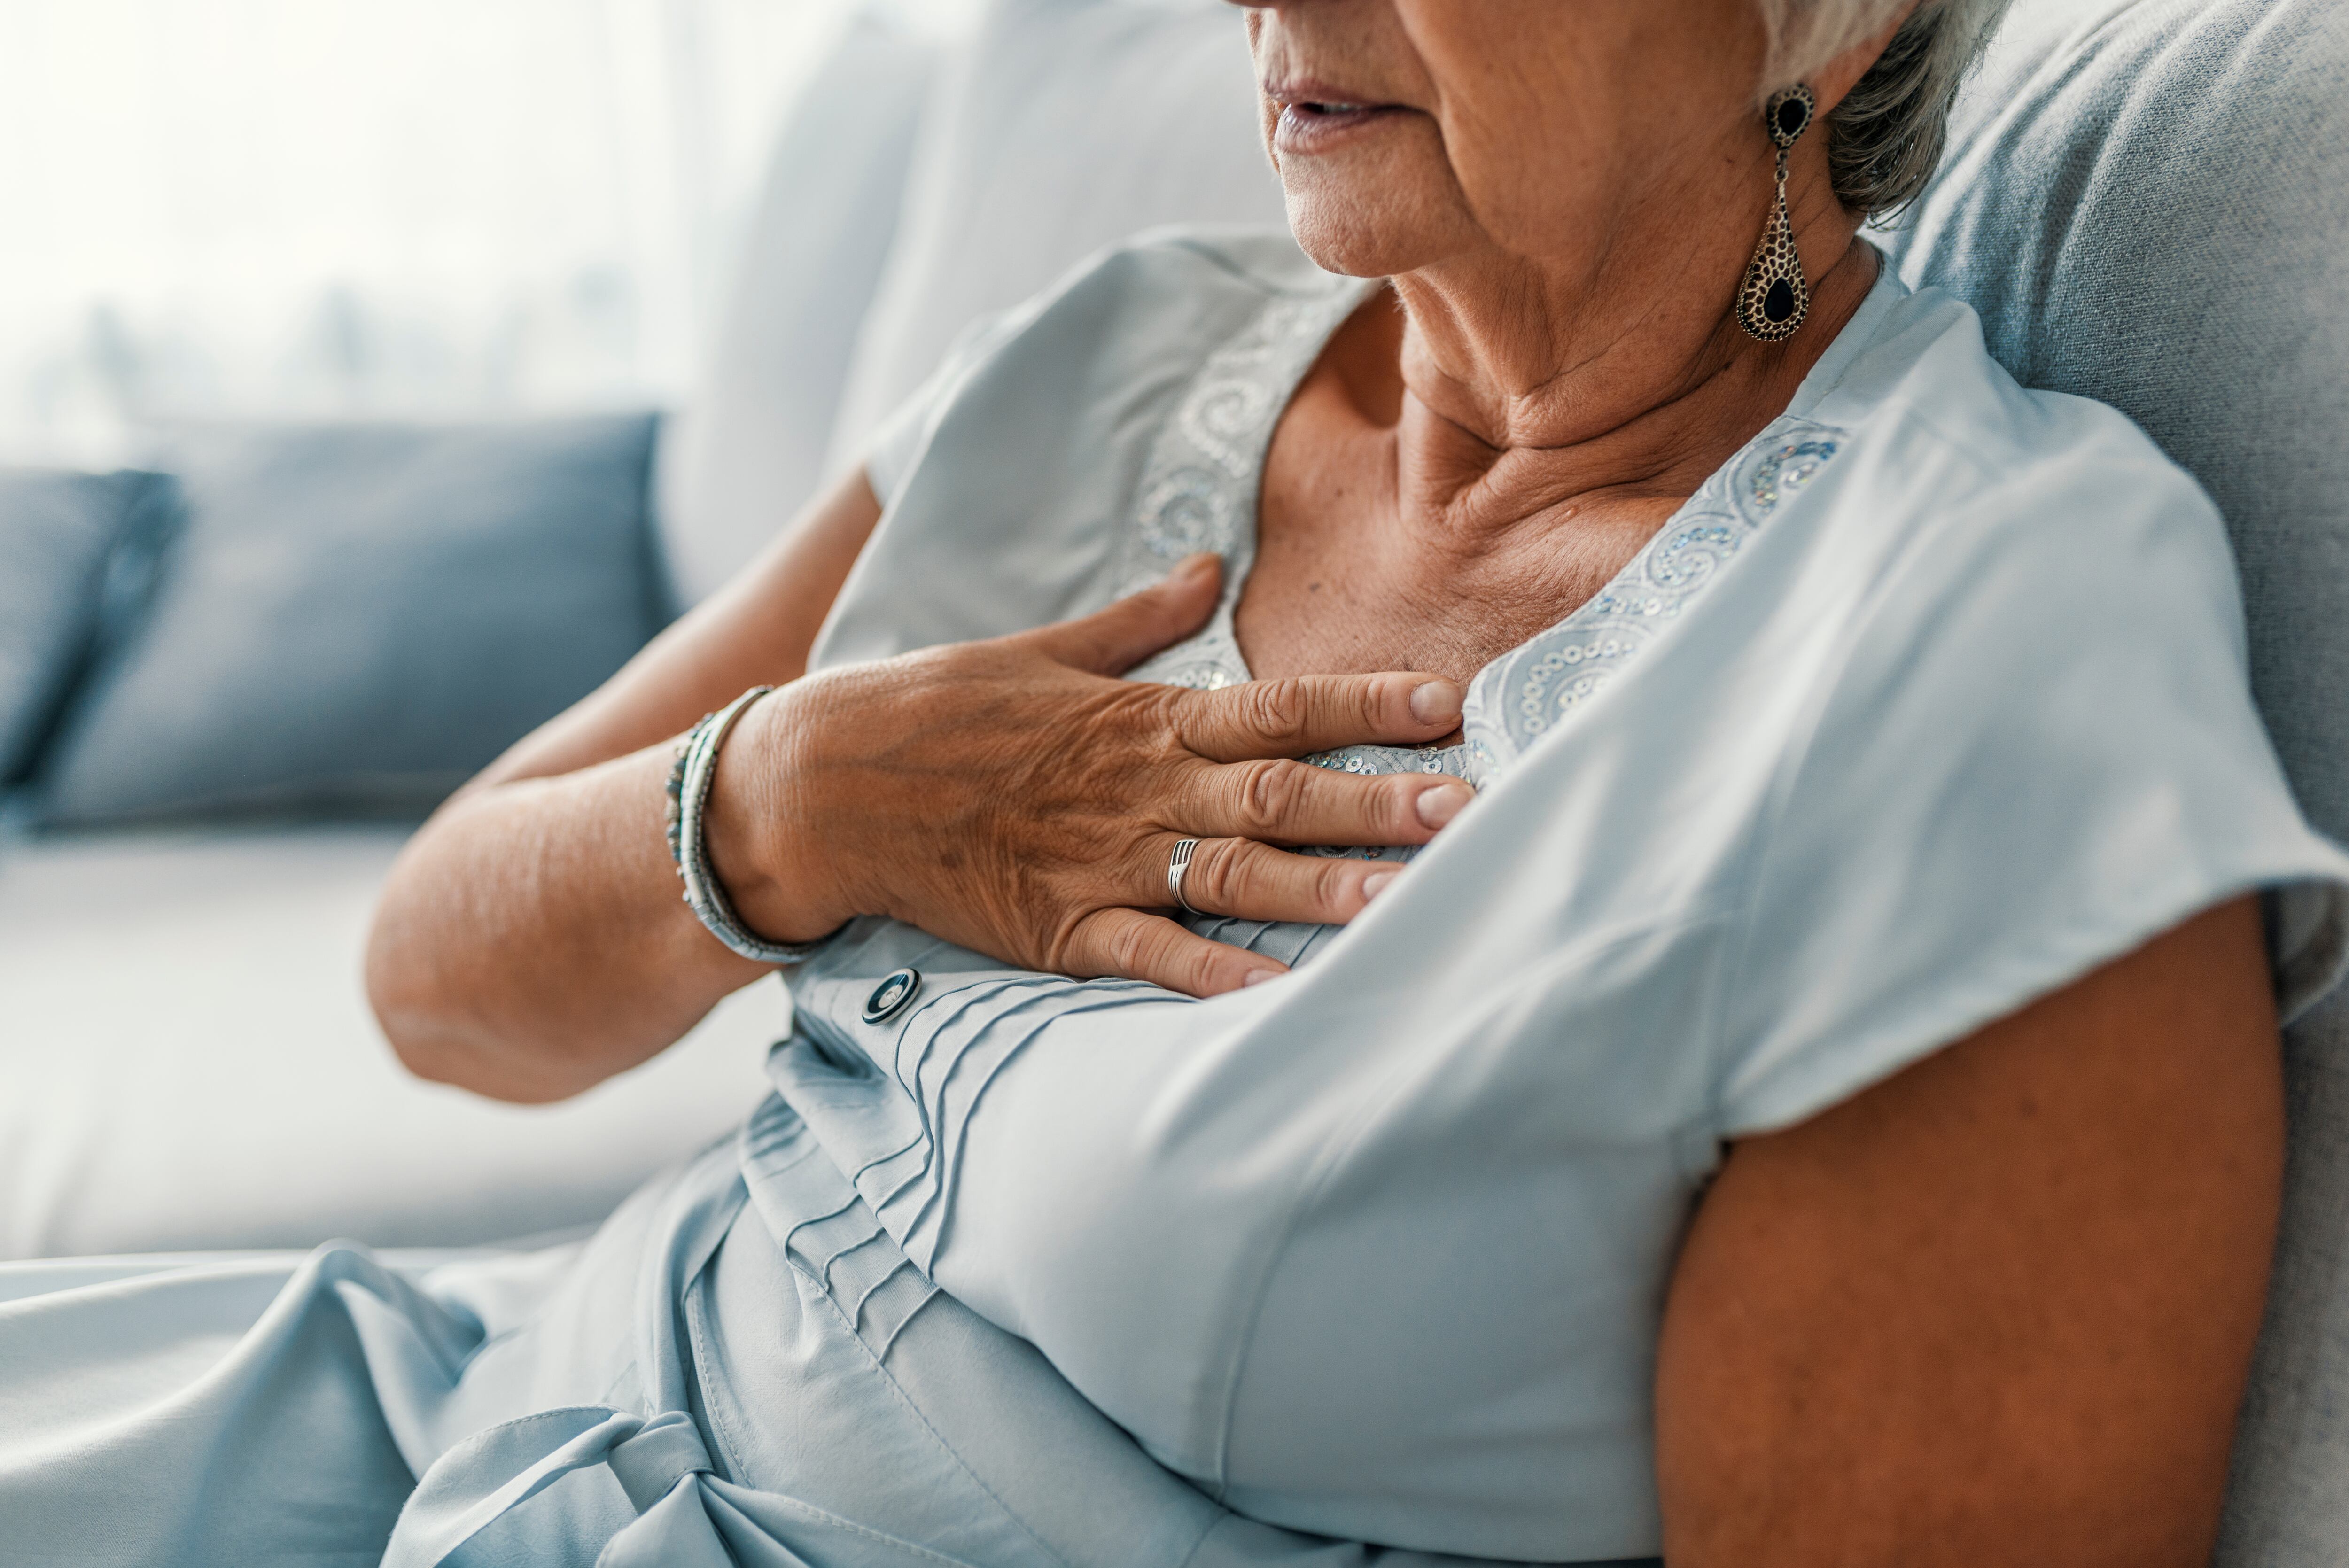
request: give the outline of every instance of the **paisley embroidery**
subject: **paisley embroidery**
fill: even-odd
[[[1184,468],[1154,482],[1143,490],[1138,514],[1148,520],[1146,542],[1153,554],[1168,562],[1200,551],[1221,551],[1236,533],[1229,481],[1225,476],[1196,468]]]
[[[1837,452],[1837,442],[1829,436],[1793,440],[1768,452],[1754,471],[1748,482],[1752,500],[1766,514],[1785,498],[1806,484]]]
[[[1373,284],[1333,278],[1328,290],[1305,298],[1277,296],[1269,300],[1240,332],[1208,354],[1149,451],[1118,577],[1121,594],[1154,583],[1175,560],[1203,551],[1221,553],[1227,562],[1224,601],[1203,639],[1228,634],[1229,614],[1254,553],[1256,504],[1265,452],[1280,411],[1329,337]],[[1134,676],[1169,684],[1203,684],[1174,681],[1153,663]],[[1186,652],[1174,665],[1196,666],[1203,661]],[[1244,681],[1244,669],[1226,672]]]
[[[1380,775],[1404,772],[1441,774],[1467,779],[1467,746],[1407,748],[1363,745],[1312,754],[1302,758],[1306,763],[1329,769],[1363,775]]]
[[[1497,774],[1562,717],[1605,686],[1622,667],[1653,642],[1713,581],[1769,517],[1819,473],[1847,438],[1843,431],[1793,417],[1781,417],[1709,479],[1606,588],[1554,627],[1486,665],[1472,685],[1464,718],[1474,778],[1481,784]]]

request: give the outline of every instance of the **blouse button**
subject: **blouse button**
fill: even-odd
[[[908,967],[899,969],[885,978],[870,995],[862,1012],[863,1020],[869,1025],[880,1025],[903,1011],[920,989],[922,978],[917,970]]]

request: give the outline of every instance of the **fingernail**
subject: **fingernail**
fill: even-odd
[[[1187,557],[1177,565],[1174,575],[1185,580],[1194,580],[1206,575],[1219,562],[1220,557],[1211,552],[1199,552]]]
[[[1422,791],[1415,801],[1416,813],[1421,822],[1430,828],[1441,828],[1453,820],[1473,797],[1473,791],[1465,784],[1447,783]]]
[[[1409,697],[1409,708],[1413,717],[1424,725],[1456,723],[1461,714],[1462,699],[1459,688],[1448,681],[1438,680],[1423,683],[1413,689]]]
[[[1273,969],[1253,969],[1245,975],[1242,981],[1243,987],[1250,987],[1281,977],[1287,971]]]
[[[1362,893],[1365,903],[1375,898],[1389,885],[1395,881],[1399,873],[1392,871],[1371,874],[1362,883]]]

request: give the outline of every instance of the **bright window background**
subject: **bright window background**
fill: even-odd
[[[488,414],[666,402],[688,384],[706,313],[772,130],[795,88],[855,6],[853,0],[0,0],[0,459],[103,463],[135,455],[141,426],[187,418]],[[891,0],[898,25],[947,30],[965,20],[969,0]]]

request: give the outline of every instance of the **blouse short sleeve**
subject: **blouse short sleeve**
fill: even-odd
[[[984,315],[966,327],[954,341],[936,371],[876,427],[868,443],[864,462],[867,480],[885,511],[895,502],[936,425],[972,370],[1017,330],[1016,317],[1025,314],[1016,311]]]
[[[2330,987],[2344,965],[2345,857],[2304,823],[2250,697],[2237,580],[2221,526],[2208,500],[2186,475],[2127,449],[2028,468],[1920,533],[1886,573],[1785,770],[1761,841],[1731,972],[1716,1112],[1722,1137],[1786,1127],[2127,953],[2202,910],[2245,892],[2264,892],[2280,1006],[2288,1019]]]

